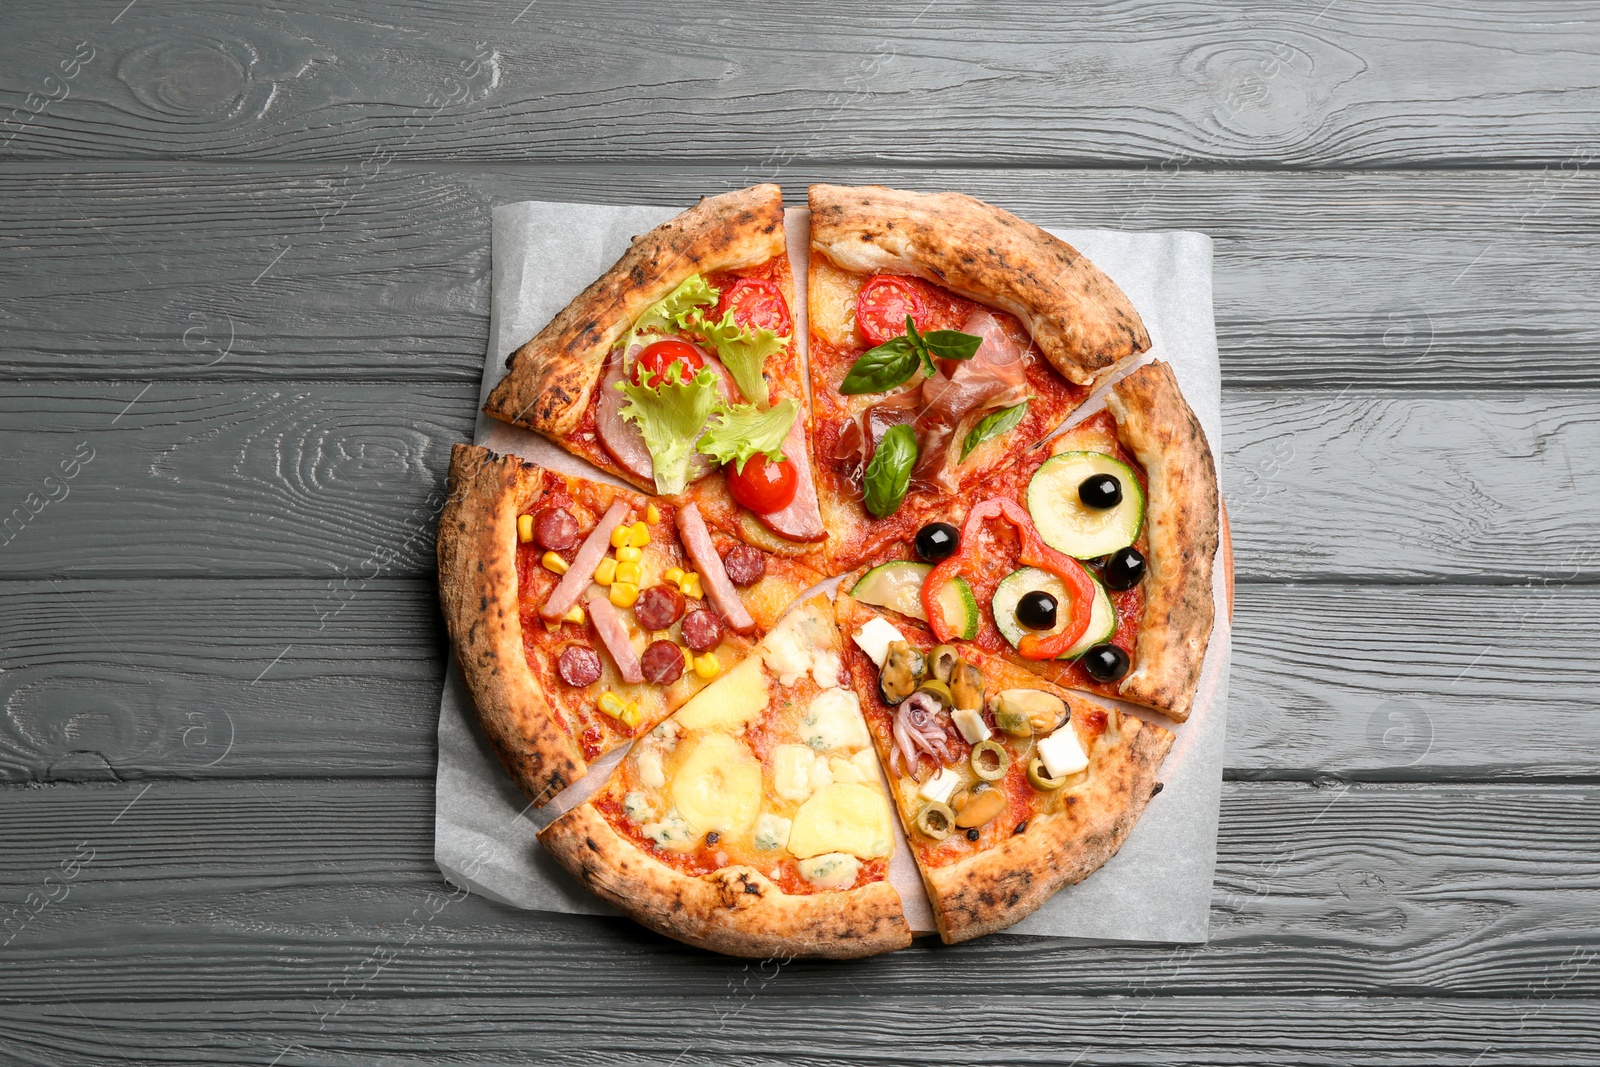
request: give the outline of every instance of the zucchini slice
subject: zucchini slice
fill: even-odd
[[[1106,453],[1075,451],[1058,454],[1045,462],[1032,477],[1027,490],[1027,506],[1042,539],[1053,548],[1079,559],[1090,559],[1107,555],[1135,542],[1143,526],[1146,505],[1144,493],[1133,469]],[[1111,475],[1119,481],[1123,495],[1119,504],[1105,510],[1086,507],[1079,498],[1079,486],[1093,475]]]
[[[907,561],[896,561],[876,566],[861,577],[850,591],[850,595],[863,603],[885,607],[921,621],[927,621],[921,598],[924,580],[932,568],[929,564]],[[960,639],[971,640],[976,637],[980,623],[980,617],[975,596],[968,581],[958,576],[947,583],[937,596],[947,623]]]
[[[1067,625],[1071,595],[1060,579],[1046,571],[1031,567],[1023,567],[1002,579],[997,586],[991,603],[996,625],[1003,637],[1015,648],[1024,634],[1031,632],[1018,623],[1016,613],[1017,605],[1028,592],[1038,590],[1046,592],[1055,598],[1060,606],[1057,626],[1050,631],[1037,631],[1043,634],[1058,632]],[[1103,585],[1091,575],[1096,590],[1089,627],[1081,639],[1057,658],[1070,659],[1081,655],[1093,646],[1110,640],[1117,630],[1117,614]]]

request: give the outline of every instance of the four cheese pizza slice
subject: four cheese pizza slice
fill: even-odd
[[[583,775],[589,761],[646,731],[747,654],[751,646],[820,575],[789,559],[771,557],[707,526],[695,504],[651,500],[639,494],[556,472],[475,446],[457,445],[454,451],[438,541],[440,592],[445,618],[485,734],[530,801],[539,806]]]
[[[886,870],[894,842],[888,799],[855,691],[842,684],[841,645],[832,608],[823,596],[798,606],[748,656],[635,743],[601,792],[556,820],[539,835],[545,848],[591,891],[650,928],[695,945],[740,956],[863,956],[909,945],[910,933]]]
[[[843,593],[836,600],[837,618],[846,641],[845,664],[875,743],[889,773],[891,791],[924,880],[942,939],[953,943],[1001,930],[1035,911],[1059,889],[1083,880],[1115,856],[1158,786],[1158,771],[1175,738],[1169,731],[1051,684],[967,643],[940,644],[924,626],[904,620],[897,625]]]

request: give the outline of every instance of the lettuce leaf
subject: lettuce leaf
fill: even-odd
[[[767,358],[781,349],[788,341],[789,337],[780,337],[770,329],[741,327],[733,321],[733,312],[729,309],[719,323],[704,319],[691,323],[693,330],[702,336],[716,351],[719,359],[732,377],[746,400],[763,407],[768,401],[768,389],[762,372]]]
[[[675,365],[669,369],[671,380],[641,387],[625,377],[615,385],[630,401],[619,410],[622,417],[638,426],[652,459],[654,479],[658,493],[669,495],[680,493],[687,487],[696,442],[720,398],[717,375],[709,368],[703,368],[690,381],[681,380],[680,365]]]
[[[762,410],[753,405],[720,405],[704,436],[698,442],[698,450],[715,458],[721,464],[734,463],[740,473],[748,459],[759,452],[775,462],[783,459],[782,445],[799,411],[798,401],[787,397],[768,409]]]
[[[698,316],[698,309],[715,304],[720,296],[719,290],[711,287],[701,275],[693,273],[664,298],[647,308],[635,322],[623,345],[625,355],[636,345],[648,343],[645,339],[648,335],[672,333],[689,328],[691,316]]]

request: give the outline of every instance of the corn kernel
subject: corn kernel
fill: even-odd
[[[637,701],[628,701],[620,718],[625,725],[631,728],[637,726],[641,718],[641,708]]]
[[[664,582],[675,585],[679,584],[684,575],[684,571],[680,568],[674,566],[667,569],[662,576]]]
[[[720,663],[714,653],[708,652],[694,659],[694,670],[697,676],[703,679],[710,679],[716,677],[721,671]]]
[[[620,562],[625,562],[636,563],[642,559],[642,549],[630,546],[625,546],[616,550],[616,559]]]
[[[626,709],[626,702],[620,697],[609,691],[604,691],[599,700],[599,706],[602,711],[615,718],[621,718]]]
[[[582,606],[575,604],[563,617],[564,622],[565,621],[582,625],[585,621],[585,614]]]
[[[679,589],[685,596],[696,599],[703,599],[704,593],[700,577],[697,572],[688,572],[680,583]]]
[[[614,581],[618,583],[627,583],[637,586],[641,582],[642,570],[640,564],[636,562],[619,562],[615,569]]]
[[[547,569],[558,575],[564,575],[569,569],[568,563],[557,553],[553,551],[546,551],[541,558],[541,564]]]
[[[648,527],[645,522],[639,521],[632,524],[629,530],[628,545],[635,548],[641,548],[651,543],[651,539]]]
[[[533,538],[533,516],[529,514],[518,515],[517,525],[519,541],[523,543],[531,542]]]
[[[609,539],[610,543],[613,548],[621,548],[628,545],[631,532],[629,527],[624,524],[619,524],[612,532]]]
[[[615,606],[624,608],[633,606],[639,595],[639,590],[636,584],[621,581],[617,581],[611,584],[609,592],[609,600]]]
[[[661,515],[658,508],[652,503],[647,505],[646,514],[646,520],[649,525],[659,524],[661,520]]]
[[[684,671],[692,671],[694,668],[695,655],[689,648],[681,648],[684,658]]]
[[[606,556],[597,565],[593,581],[602,586],[608,586],[612,584],[617,564],[615,559]]]

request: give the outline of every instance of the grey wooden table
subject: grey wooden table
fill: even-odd
[[[8,0],[0,12],[0,702],[0,1061],[21,1063],[840,1062],[1600,1064],[1600,810],[1600,314],[1600,14],[1593,5],[1375,2],[1019,6],[962,2],[648,5],[587,2]],[[1209,946],[1069,946],[1001,936],[953,949],[924,945],[860,965],[751,966],[690,951],[621,922],[529,915],[449,892],[431,862],[433,737],[445,653],[432,576],[433,521],[451,443],[468,438],[487,332],[490,207],[526,198],[686,204],[705,192],[776,179],[796,202],[817,179],[970,191],[1047,225],[1199,229],[1216,237],[1216,306],[1225,381],[1223,470],[1238,556],[1237,649],[1212,934]]]

